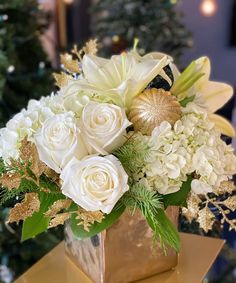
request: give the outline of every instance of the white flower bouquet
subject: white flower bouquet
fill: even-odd
[[[236,222],[229,218],[229,212],[236,209],[236,197],[233,193],[235,188],[231,180],[236,171],[236,159],[232,147],[221,140],[221,135],[234,136],[234,130],[230,123],[214,113],[228,101],[233,94],[232,88],[226,84],[210,81],[210,61],[206,56],[193,62],[181,73],[174,64],[170,56],[155,52],[140,57],[135,45],[134,50],[106,59],[96,56],[97,49],[96,41],[91,40],[80,50],[74,48],[71,54],[61,55],[63,72],[55,75],[60,90],[47,97],[42,97],[40,101],[31,100],[26,108],[12,118],[0,132],[0,179],[1,187],[0,204],[15,203],[10,212],[8,222],[23,222],[22,240],[29,239],[48,229],[64,223],[69,218],[74,235],[79,238],[91,237],[114,224],[126,209],[132,214],[139,209],[153,232],[154,239],[158,240],[162,246],[168,245],[178,251],[180,246],[178,232],[165,213],[167,206],[183,206],[183,212],[191,222],[195,218],[206,232],[213,226],[215,216],[210,208],[214,206],[218,212],[222,214],[222,221],[228,222],[232,229],[236,229]]]

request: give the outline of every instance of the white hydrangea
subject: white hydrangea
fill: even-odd
[[[152,150],[151,156],[147,159],[147,163],[145,167],[139,175],[140,182],[147,182],[150,188],[155,189],[162,194],[167,194],[175,192],[179,190],[183,182],[187,180],[187,175],[194,173],[199,177],[193,180],[191,186],[193,191],[197,193],[204,193],[211,192],[215,187],[219,186],[222,181],[227,180],[236,172],[236,158],[233,151],[233,148],[221,140],[219,131],[215,128],[213,123],[208,119],[206,111],[193,103],[189,103],[186,108],[182,108],[183,115],[181,119],[175,123],[173,129],[168,122],[164,122],[153,130],[152,135],[148,140]],[[146,136],[142,138],[148,139]]]
[[[56,114],[62,113],[66,111],[64,107],[60,96],[52,94],[51,96],[46,97],[42,97],[39,101],[35,100],[31,100],[29,101],[27,109],[23,109],[20,113],[16,114],[6,125],[6,127],[0,130],[0,155],[6,163],[10,163],[9,162],[11,158],[15,159],[19,159],[19,150],[22,140],[27,136],[30,140],[33,135],[42,125],[44,121]]]

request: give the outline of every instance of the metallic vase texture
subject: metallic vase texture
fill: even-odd
[[[169,270],[177,265],[177,253],[173,250],[169,248],[165,256],[159,245],[153,247],[152,232],[141,213],[137,212],[132,216],[126,211],[115,224],[110,228],[91,238],[80,240],[75,239],[68,223],[66,226],[65,233],[66,251],[68,255],[77,266],[95,283],[127,283],[146,278],[153,275]],[[167,213],[172,222],[177,225],[179,212],[179,209],[175,207],[168,207]]]

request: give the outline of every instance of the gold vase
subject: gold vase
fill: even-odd
[[[65,234],[66,251],[68,255],[77,266],[95,283],[125,283],[137,281],[174,268],[177,264],[177,253],[170,248],[167,251],[167,255],[164,255],[160,245],[153,246],[152,232],[141,213],[137,212],[132,216],[126,211],[113,226],[97,235],[89,239],[78,240],[74,237],[69,224],[66,225]],[[175,207],[168,207],[167,214],[171,221],[176,225],[178,221],[179,209]]]

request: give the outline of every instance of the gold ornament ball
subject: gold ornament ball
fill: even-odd
[[[151,135],[154,128],[158,126],[164,121],[167,121],[172,125],[176,124],[174,123],[181,118],[181,107],[175,96],[174,96],[169,92],[162,89],[151,88],[145,90],[138,96],[133,100],[130,111],[129,115],[129,119],[133,124],[135,131],[139,131],[146,135]]]

